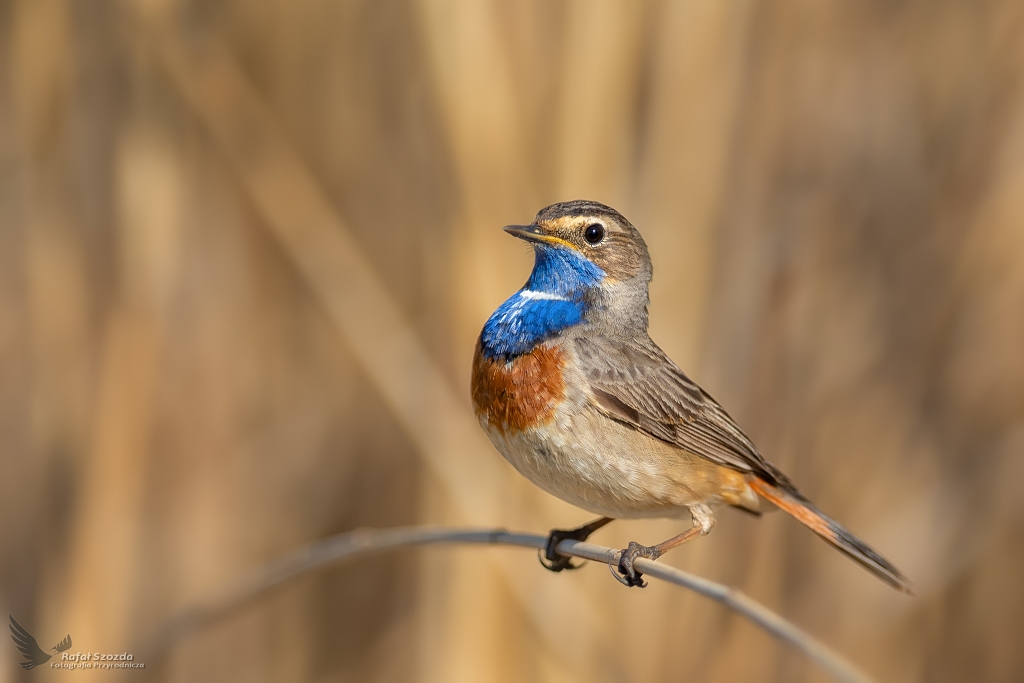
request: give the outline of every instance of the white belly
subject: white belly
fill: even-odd
[[[621,518],[662,517],[689,517],[688,505],[715,501],[709,487],[713,464],[670,446],[601,415],[591,408],[585,407],[580,410],[558,410],[551,423],[512,434],[506,434],[488,425],[483,426],[494,446],[516,469],[536,485],[559,498],[599,515]]]

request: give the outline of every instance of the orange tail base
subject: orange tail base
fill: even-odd
[[[844,553],[896,589],[912,595],[913,591],[910,581],[898,568],[836,521],[828,517],[797,492],[784,490],[758,478],[753,478],[748,484],[759,495],[794,517],[826,541]]]

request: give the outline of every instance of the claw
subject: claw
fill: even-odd
[[[570,557],[560,555],[555,551],[549,551],[556,556],[552,560],[546,547],[544,551],[538,550],[538,558],[542,566],[552,572],[559,572],[565,570],[575,570],[581,568],[585,562],[574,564]],[[556,541],[554,545],[558,546]]]
[[[612,518],[604,517],[578,528],[569,530],[553,529],[549,534],[546,541],[543,554],[538,553],[541,564],[550,571],[559,572],[565,570],[573,570],[581,568],[585,562],[578,564],[573,564],[570,558],[559,553],[557,548],[562,540],[586,541],[590,535],[612,521]]]
[[[647,582],[643,580],[641,572],[635,569],[633,565],[635,560],[640,557],[655,560],[661,555],[661,551],[655,547],[644,546],[631,541],[626,549],[621,551],[617,567],[609,565],[609,569],[614,577],[625,586],[642,588],[647,586]]]
[[[632,580],[621,574],[615,565],[608,564],[608,568],[612,576],[623,585],[627,587],[637,587],[642,588],[647,586],[647,582],[640,578],[641,574],[637,573],[637,582],[632,582]]]
[[[573,570],[581,568],[586,561],[574,565],[570,557],[562,555],[558,552],[557,547],[562,540],[569,540],[584,541],[598,528],[607,522],[598,519],[599,524],[595,522],[576,529],[568,530],[552,529],[547,538],[543,554],[538,553],[541,564],[547,569],[554,572],[559,572],[565,570]]]
[[[586,540],[590,530],[584,529],[563,530],[555,529],[550,532],[546,541],[543,556],[539,550],[538,555],[541,564],[547,569],[556,573],[565,570],[573,570],[581,568],[584,563],[573,564],[571,558],[558,553],[557,547],[562,540]]]

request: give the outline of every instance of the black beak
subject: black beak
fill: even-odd
[[[537,224],[525,225],[527,226],[515,225],[504,226],[504,231],[518,238],[531,242],[545,242],[549,241],[548,237]]]

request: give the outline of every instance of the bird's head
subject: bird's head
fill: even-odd
[[[506,232],[532,243],[535,251],[535,265],[525,289],[542,294],[584,300],[591,304],[588,318],[595,322],[606,320],[613,323],[647,326],[648,285],[652,274],[651,263],[646,244],[637,229],[616,210],[597,202],[579,200],[554,204],[541,210],[530,225],[505,227]]]

